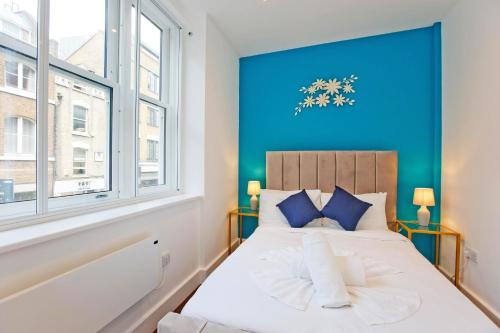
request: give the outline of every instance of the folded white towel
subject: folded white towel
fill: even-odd
[[[397,322],[407,318],[417,311],[420,307],[421,301],[420,295],[416,292],[393,288],[375,288],[349,287],[348,290],[352,298],[353,308],[357,315],[368,325],[377,325]]]
[[[314,293],[314,289],[310,280],[298,279],[290,275],[286,269],[278,268],[269,268],[265,270],[258,270],[251,273],[252,277],[259,287],[266,293],[280,302],[296,309],[304,311],[311,299]]]
[[[359,256],[335,256],[336,263],[340,271],[346,286],[366,286],[366,277],[364,265],[362,258]],[[311,280],[311,276],[303,255],[298,255],[290,262],[289,266],[291,271],[291,275],[302,279]]]
[[[358,264],[350,274],[344,271],[350,267],[343,264],[344,261],[357,260],[350,257],[359,257],[362,262],[365,278],[364,280],[384,275],[401,273],[401,270],[373,258],[364,256],[357,256],[355,252],[343,249],[333,249],[338,262],[343,261],[339,264],[344,281],[347,286],[364,286],[363,282],[363,277],[358,275],[354,275],[355,279],[351,279],[352,275],[357,271],[361,271]],[[282,265],[284,265],[289,268],[291,275],[299,278],[311,280],[311,278],[303,257],[303,247],[286,247],[276,250],[266,251],[259,256],[260,259]]]
[[[351,303],[344,281],[333,252],[330,247],[326,238],[322,233],[311,233],[303,236],[304,258],[305,263],[310,273],[314,288],[317,294],[319,303],[322,307],[340,307],[348,305]]]

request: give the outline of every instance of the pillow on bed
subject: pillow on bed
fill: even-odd
[[[324,216],[330,219],[335,220],[342,226],[342,228],[348,231],[354,231],[360,219],[372,204],[362,201],[340,187],[336,186],[333,194],[330,199],[322,209],[321,212]]]
[[[315,219],[319,219],[323,217],[319,210],[315,206],[304,189],[298,193],[292,195],[287,198],[281,202],[277,204],[277,206],[286,218],[291,227],[296,228],[302,228],[307,224]]]
[[[355,197],[372,205],[363,215],[356,226],[356,230],[388,230],[386,214],[385,210],[387,193],[383,192],[378,193],[371,193],[354,195]],[[325,217],[323,225],[329,227],[336,229],[342,229],[342,228],[337,221],[329,219]],[[332,196],[332,193],[321,193],[322,208],[326,205]]]
[[[286,218],[276,205],[292,195],[301,192],[299,191],[285,191],[262,189],[260,193],[259,221],[258,219],[259,226],[269,226],[290,227],[290,226]],[[315,207],[319,210],[321,209],[321,194],[320,190],[306,190],[306,194],[308,195]],[[305,226],[307,227],[314,227],[322,225],[322,219],[320,218],[312,221]]]

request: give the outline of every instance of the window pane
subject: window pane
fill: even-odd
[[[83,1],[51,0],[50,7],[50,52],[53,56],[72,64],[104,77],[105,70],[106,50],[105,46],[106,16],[106,0],[87,0]]]
[[[38,0],[19,0],[17,1],[0,1],[0,32],[5,34],[18,40],[35,47],[37,42],[37,14]]]
[[[49,139],[53,144],[52,155],[49,149],[49,164],[53,166],[49,178],[49,196],[57,197],[105,191],[110,190],[110,138],[111,128],[110,89],[101,85],[64,72],[50,68],[49,83],[51,83],[55,104],[55,112],[52,119],[54,126],[49,135]]]
[[[82,132],[86,132],[87,130],[87,109],[88,108],[77,105],[76,104],[73,108],[73,131]]]
[[[153,98],[160,99],[160,73],[161,65],[160,61],[161,55],[161,37],[162,31],[144,15],[141,15],[140,50],[140,93]]]
[[[156,185],[161,185],[165,184],[164,169],[164,139],[165,135],[164,130],[164,120],[165,110],[141,101],[139,104],[139,111],[138,124],[139,130],[138,147],[139,163],[138,167],[139,173],[139,187],[144,187]],[[151,111],[157,113],[158,120],[154,126],[150,122]]]
[[[22,138],[21,136],[22,142],[22,152],[25,154],[30,154],[35,155],[36,129],[35,123],[31,119],[22,118]]]
[[[12,89],[0,89],[0,204],[20,201],[33,200],[33,204],[27,212],[33,211],[36,197],[36,158],[35,154],[36,132],[36,101],[34,91],[35,85],[32,92],[28,94],[18,87],[18,78],[17,71],[19,63],[35,68],[34,60],[0,47],[0,88],[8,87]],[[4,215],[7,210],[3,206],[0,210],[0,216]],[[11,75],[8,73],[16,73]],[[33,81],[35,73],[33,73]]]
[[[35,70],[28,65],[27,64],[23,64],[22,66],[23,76],[22,89],[28,91],[33,92],[35,89],[35,83],[36,85],[35,78]]]

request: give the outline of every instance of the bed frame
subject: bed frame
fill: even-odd
[[[318,189],[324,192],[332,192],[336,185],[354,194],[382,192],[387,192],[386,213],[388,223],[396,220],[398,161],[397,151],[267,151],[266,156],[266,189],[283,190]]]

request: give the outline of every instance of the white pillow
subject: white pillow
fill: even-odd
[[[372,206],[364,213],[356,227],[356,230],[388,230],[385,210],[387,193],[372,193],[353,195],[357,198],[361,200],[372,204]],[[338,222],[324,217],[324,221],[323,225],[329,227],[336,229],[342,229]],[[321,193],[321,197],[322,209],[327,204],[333,193]]]
[[[259,226],[271,226],[290,227],[290,226],[285,216],[284,216],[276,205],[292,195],[301,191],[285,191],[262,189],[260,193],[259,222]],[[319,211],[321,208],[321,194],[320,190],[305,190],[311,200]],[[321,226],[322,224],[321,218],[312,221],[305,226],[308,227]]]

